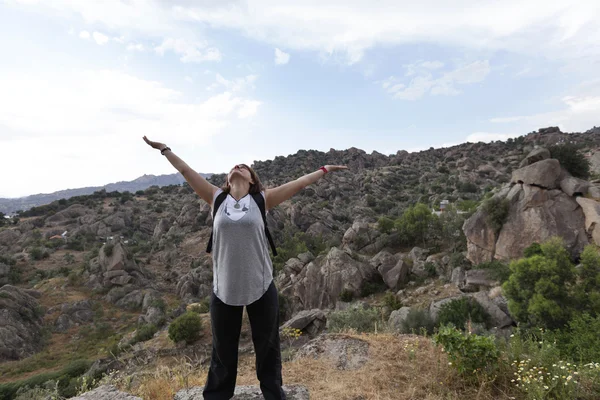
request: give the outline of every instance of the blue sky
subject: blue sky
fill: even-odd
[[[0,158],[0,197],[13,197],[133,179],[144,174],[162,174],[175,172],[169,162],[142,142],[141,136],[166,143],[198,172],[223,172],[235,164],[289,155],[301,149],[345,149],[353,147],[390,154],[402,149],[411,151],[472,141],[489,141],[521,135],[545,126],[558,125],[565,131],[583,131],[600,124],[600,28],[600,1],[460,1],[452,2],[425,0],[420,2],[380,1],[345,1],[131,0],[82,1],[64,0],[0,0],[0,146],[5,150]]]

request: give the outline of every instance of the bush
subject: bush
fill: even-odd
[[[506,221],[509,211],[509,204],[508,200],[493,197],[488,199],[483,202],[482,207],[487,219],[487,221],[494,231],[495,233],[499,232]]]
[[[477,301],[469,297],[463,297],[444,304],[441,307],[438,314],[438,323],[441,325],[447,325],[451,324],[457,328],[462,330],[466,329],[467,322],[480,323],[485,324],[487,328],[489,325],[490,316]]]
[[[584,179],[590,177],[590,163],[584,155],[579,151],[579,147],[573,144],[567,143],[560,145],[552,146],[548,147],[552,158],[557,159],[562,167],[564,167],[572,176]]]
[[[334,312],[329,315],[328,320],[328,327],[331,332],[339,332],[348,329],[352,329],[358,332],[371,332],[375,330],[375,325],[380,319],[380,315],[378,310],[373,308],[369,309],[365,309],[361,307],[357,308]]]
[[[462,332],[451,326],[443,326],[434,337],[434,343],[438,345],[442,346],[453,366],[464,378],[471,380],[482,375],[491,377],[496,369],[500,353],[493,338],[491,337],[481,336]]]
[[[425,204],[419,203],[404,211],[403,215],[395,222],[395,226],[399,233],[403,242],[408,245],[419,244],[425,246],[427,240],[430,236],[432,224],[438,219]]]
[[[168,329],[168,335],[171,340],[176,343],[184,340],[188,345],[189,344],[194,342],[200,338],[202,329],[202,320],[200,316],[193,312],[186,312],[186,313],[175,319],[170,325]]]
[[[578,311],[587,312],[593,315],[600,315],[600,255],[597,248],[593,245],[587,245],[581,255],[581,266],[577,273],[579,277],[579,283],[575,289],[575,295]]]
[[[378,230],[382,233],[389,233],[393,230],[394,226],[394,222],[391,218],[385,217],[380,217],[378,221]]]
[[[503,285],[503,291],[507,298],[510,312],[517,321],[530,324],[534,326],[556,329],[561,328],[570,318],[573,304],[568,287],[575,282],[575,271],[561,238],[552,238],[541,245],[542,254],[514,261],[510,265],[510,277]]]
[[[470,182],[459,182],[456,186],[456,187],[459,192],[468,193],[477,193],[478,189],[478,188],[474,183]]]
[[[47,258],[49,257],[49,253],[45,250],[39,247],[34,247],[29,251],[30,255],[33,260],[42,260],[43,258]]]
[[[139,342],[143,342],[152,339],[154,335],[158,330],[154,324],[147,324],[140,326],[136,331],[132,343],[132,345]]]
[[[510,275],[510,270],[508,265],[498,260],[494,260],[489,262],[485,262],[474,267],[474,269],[484,269],[488,271],[490,278],[501,282],[502,283],[507,281]]]
[[[103,248],[104,253],[106,257],[111,257],[113,253],[114,248],[114,244],[110,243],[106,243]]]
[[[531,257],[535,255],[541,255],[543,254],[539,243],[534,242],[531,245],[524,249],[524,257],[527,258]]]
[[[384,305],[390,309],[392,311],[400,309],[403,306],[402,303],[393,292],[386,292],[383,299]]]
[[[402,333],[425,334],[429,335],[433,333],[436,325],[434,320],[431,317],[428,311],[414,308],[411,308],[406,318],[402,323],[400,329]]]
[[[354,297],[354,293],[351,290],[347,289],[343,289],[341,293],[340,294],[340,300],[344,302],[350,302],[352,301]]]

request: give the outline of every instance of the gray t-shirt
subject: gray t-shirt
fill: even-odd
[[[272,271],[272,264],[269,252],[269,247],[260,210],[251,194],[237,201],[229,194],[218,209],[214,219],[213,228],[213,291],[220,300],[229,305],[248,305],[259,299],[268,289],[273,278]],[[223,191],[219,189],[213,199],[213,205],[215,199]]]

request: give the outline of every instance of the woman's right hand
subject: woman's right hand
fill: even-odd
[[[167,147],[166,144],[163,143],[150,141],[145,135],[143,138],[145,142],[153,148],[156,149],[161,150],[166,147]]]

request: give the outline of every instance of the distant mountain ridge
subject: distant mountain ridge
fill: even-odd
[[[144,175],[132,181],[121,181],[114,183],[110,183],[106,185],[62,190],[56,192],[43,194],[37,194],[19,198],[0,198],[0,211],[8,215],[13,214],[19,210],[27,210],[33,207],[51,203],[53,201],[83,195],[88,195],[103,189],[108,192],[117,191],[121,192],[128,191],[133,193],[139,190],[144,190],[152,186],[165,186],[182,184],[185,180],[180,173],[176,173],[165,175]],[[210,173],[201,173],[202,177],[209,178],[214,174]]]

